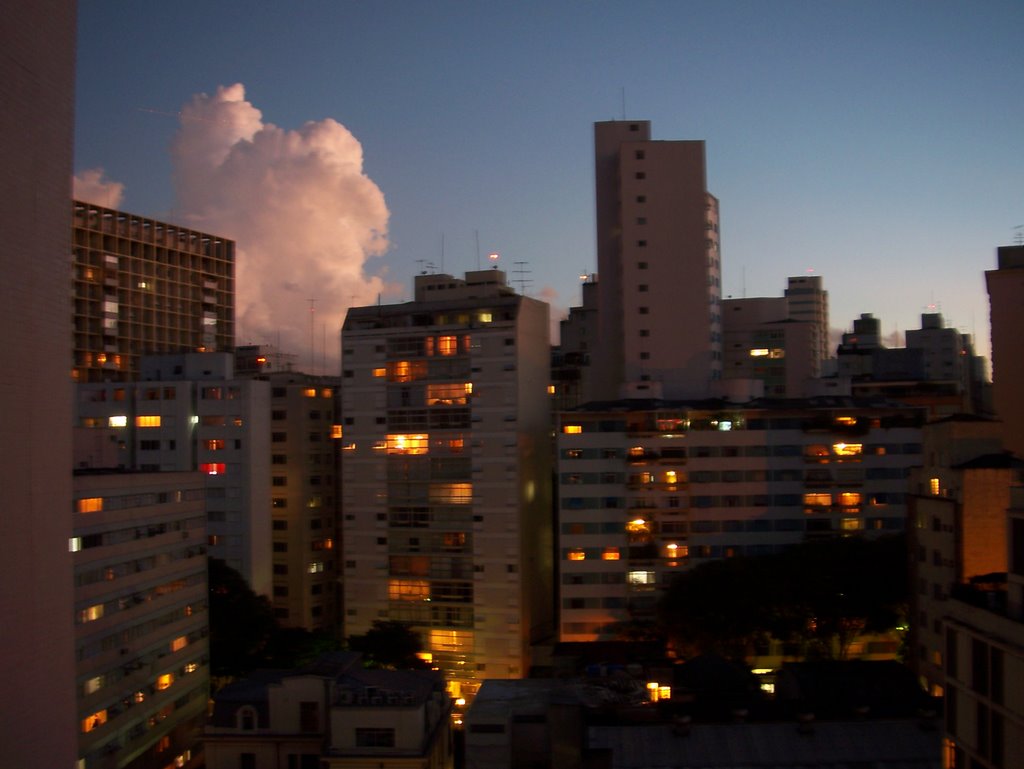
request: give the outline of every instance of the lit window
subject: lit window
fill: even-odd
[[[581,561],[585,560],[585,554],[584,550],[580,549],[575,549],[569,551],[567,555],[568,560],[575,561]]]
[[[859,506],[862,501],[862,495],[857,492],[841,492],[838,494],[839,504],[848,507],[853,506]]]
[[[343,430],[342,425],[338,424],[333,424],[331,427],[331,439],[341,439],[343,436]]]
[[[627,572],[627,584],[634,585],[654,585],[656,580],[655,573],[656,572],[644,570],[635,570]]]
[[[385,446],[388,454],[422,455],[428,453],[429,447],[429,435],[425,434],[388,434],[386,437],[386,442]]]
[[[175,652],[179,651],[187,646],[189,642],[188,637],[183,635],[176,638],[172,640],[170,646],[171,652]]]
[[[372,372],[373,377],[378,378],[382,378],[386,376],[387,370],[385,367],[380,367],[378,368],[374,368]]]
[[[847,531],[853,531],[862,529],[863,523],[860,519],[854,518],[843,518],[841,521],[841,529]]]
[[[199,467],[201,472],[210,475],[223,475],[226,471],[226,463],[201,463]]]
[[[930,494],[937,497],[940,493],[940,478],[934,477],[929,479],[929,486]]]
[[[145,415],[143,416],[137,416],[135,420],[135,425],[140,428],[161,427],[161,417],[158,415]]]
[[[829,507],[832,503],[832,498],[830,493],[824,492],[816,492],[812,493],[805,493],[803,498],[805,506],[812,507]]]
[[[106,709],[104,709],[94,713],[81,721],[81,729],[83,733],[88,733],[98,728],[107,722],[107,713]]]
[[[667,685],[662,685],[657,682],[648,682],[646,686],[649,696],[651,702],[657,702],[660,700],[667,700],[671,699],[671,687]]]
[[[437,351],[440,356],[452,356],[458,353],[458,340],[456,336],[452,335],[447,335],[438,337],[437,342]]]
[[[326,398],[333,398],[333,388],[324,388],[321,392],[321,397]]]
[[[91,694],[99,690],[104,684],[104,677],[101,675],[86,680],[83,685],[83,691],[86,695]]]
[[[315,388],[305,388],[302,392],[302,397],[313,398],[317,397],[317,392]]]
[[[69,552],[79,552],[82,546],[81,537],[73,537],[69,539]]]
[[[751,349],[749,353],[751,357],[765,357],[769,356],[769,350],[766,348],[754,348],[756,349]]]
[[[320,573],[324,571],[324,561],[315,561],[309,563],[307,567],[307,572],[311,574]]]
[[[434,504],[470,504],[472,501],[472,484],[468,482],[463,482],[459,483],[436,483],[430,484],[428,494],[429,501]]]
[[[684,558],[688,556],[688,545],[680,545],[676,543],[670,543],[666,545],[666,556],[669,558]]]
[[[769,355],[770,359],[781,359],[785,357],[785,353],[784,349],[780,348],[771,348]]]
[[[194,673],[198,668],[198,663],[194,662],[188,662],[184,667],[184,673],[189,674]]]
[[[487,311],[481,311],[478,315],[478,321],[481,323],[491,323],[493,319],[492,313]]]
[[[629,533],[650,533],[650,526],[649,522],[641,518],[630,520],[626,525],[626,531]]]
[[[563,426],[563,433],[568,434],[578,434],[582,433],[582,426],[577,424],[568,424]]]
[[[160,691],[168,689],[174,683],[174,677],[173,673],[165,673],[158,677],[155,684],[155,688]]]
[[[428,405],[466,405],[468,397],[472,392],[472,383],[443,384],[429,384],[427,388],[426,401]]]
[[[615,547],[606,547],[602,554],[602,560],[612,561],[620,559],[620,553],[619,548]]]
[[[428,581],[424,580],[409,580],[393,579],[389,581],[389,599],[395,601],[425,601],[430,599],[430,586]]]
[[[839,443],[833,444],[833,452],[838,456],[859,456],[862,452],[862,444],[858,443],[852,444],[841,442]]]
[[[676,484],[678,479],[678,475],[676,471],[672,470],[664,472],[664,482],[667,484]]]
[[[645,453],[644,447],[640,446],[634,446],[629,449],[628,453],[630,457],[643,457]]]
[[[110,416],[108,419],[108,426],[112,428],[126,427],[127,423],[127,416],[123,415],[117,415],[115,416]]]
[[[76,510],[80,513],[88,513],[102,511],[103,509],[103,497],[96,497],[94,498],[85,498],[77,500]]]
[[[213,451],[218,450],[222,450],[225,448],[225,444],[224,440],[220,439],[209,439],[204,442],[206,449]]]
[[[857,424],[857,418],[852,416],[838,416],[835,421],[839,424],[848,426],[852,426]]]
[[[104,608],[103,604],[97,604],[84,609],[79,612],[79,622],[82,624],[100,619],[104,616]]]
[[[388,364],[388,380],[392,382],[407,382],[423,378],[426,374],[427,370],[425,361],[396,361]]]
[[[547,390],[547,391],[549,395],[553,395],[556,393],[556,389],[555,385],[548,385]]]

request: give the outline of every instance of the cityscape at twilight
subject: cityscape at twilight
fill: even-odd
[[[314,2],[295,7],[18,0],[3,31],[4,250],[2,415],[3,567],[4,760],[12,766],[87,769],[337,769],[344,767],[623,769],[859,766],[994,769],[1024,765],[1024,587],[1024,352],[1024,247],[1020,219],[1020,104],[1011,91],[1023,70],[1019,5],[994,1],[983,15],[955,3],[618,4],[396,5]]]

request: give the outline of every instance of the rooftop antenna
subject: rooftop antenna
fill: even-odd
[[[532,283],[532,279],[527,277],[531,271],[524,266],[528,264],[526,261],[514,261],[513,275],[518,276],[513,278],[513,284],[518,283],[520,287],[519,294],[526,296],[526,287]]]
[[[315,343],[314,338],[315,302],[315,298],[310,298],[310,336],[311,374],[315,374]]]
[[[1014,245],[1021,246],[1019,245],[1024,245],[1024,225],[1017,225],[1012,228],[1015,232],[1014,239]]]

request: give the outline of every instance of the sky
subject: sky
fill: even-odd
[[[831,326],[848,331],[860,313],[873,313],[893,339],[920,325],[921,312],[941,311],[947,324],[973,334],[979,353],[989,355],[988,310],[983,271],[995,268],[995,247],[1015,243],[1024,232],[1024,46],[1024,4],[1017,0],[915,1],[523,2],[312,1],[288,3],[80,0],[75,165],[77,196],[237,240],[238,343],[276,343],[330,372],[338,357],[337,334],[347,306],[409,300],[414,275],[425,270],[460,274],[487,264],[490,252],[522,292],[550,301],[555,320],[580,301],[580,275],[596,271],[593,177],[593,122],[612,119],[651,120],[653,138],[706,140],[708,187],[720,199],[723,296],[780,296],[789,275],[820,274],[830,294]]]

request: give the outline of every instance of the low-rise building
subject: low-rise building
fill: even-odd
[[[226,687],[213,696],[213,713],[206,730],[207,769],[356,769],[362,767],[416,769],[451,769],[454,759],[450,720],[451,704],[441,672],[426,670],[364,670],[359,654],[340,652],[324,655],[308,668],[291,671],[258,671],[249,678]]]

